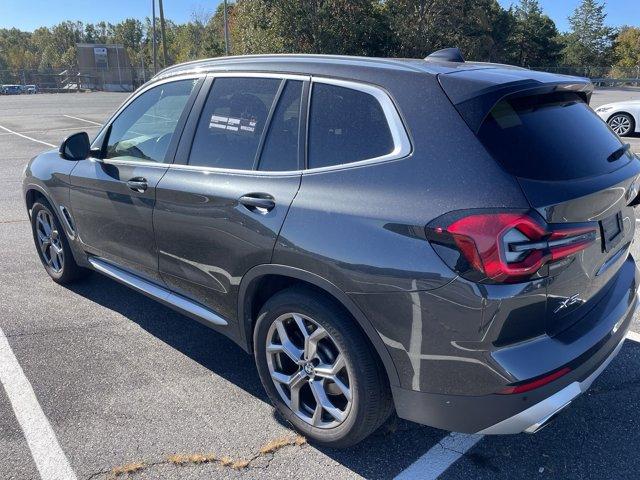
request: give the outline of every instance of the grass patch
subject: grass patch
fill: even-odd
[[[300,435],[293,437],[288,436],[275,439],[262,446],[260,449],[260,454],[264,455],[265,454],[273,453],[279,450],[284,447],[293,445],[300,446],[306,443],[306,438]]]
[[[132,474],[142,470],[145,466],[145,464],[140,462],[131,463],[118,467],[113,468],[111,474],[116,477],[127,474]]]

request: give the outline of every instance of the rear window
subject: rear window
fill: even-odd
[[[507,171],[516,176],[538,180],[567,180],[605,174],[618,169],[628,161],[626,155],[610,162],[610,156],[623,145],[620,140],[577,94],[564,92],[551,94],[516,98],[500,101],[491,111],[480,128],[478,135],[480,140],[489,152]]]

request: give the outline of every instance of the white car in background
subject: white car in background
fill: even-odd
[[[636,132],[640,132],[640,100],[627,101],[613,103],[602,105],[594,110],[604,121],[608,123],[615,133],[622,137],[630,135]]]

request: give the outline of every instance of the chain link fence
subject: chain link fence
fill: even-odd
[[[29,70],[0,70],[0,82],[1,88],[0,93],[25,93],[44,92],[56,93],[86,91],[100,91],[131,92],[150,79],[153,75],[152,70],[139,68],[115,68],[110,70],[98,69],[84,69],[71,68],[51,71]],[[8,85],[18,87],[7,89]]]
[[[151,78],[154,72],[150,69],[136,68],[115,68],[110,70],[98,69],[84,69],[71,68],[52,71],[28,70],[0,70],[0,93],[70,92],[85,91],[102,91],[131,92]],[[534,70],[538,70],[590,78],[598,86],[633,86],[640,87],[640,65],[632,68],[604,67],[586,66],[582,67],[562,66],[535,67]],[[6,86],[15,86],[7,90]]]

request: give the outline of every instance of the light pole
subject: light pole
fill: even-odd
[[[225,51],[225,55],[228,56],[229,54],[229,38],[228,23],[227,4],[227,0],[224,0],[223,14],[224,22],[224,31]]]
[[[157,71],[157,62],[156,41],[156,30],[155,7],[155,0],[152,0],[152,46],[153,66],[154,76]]]
[[[162,43],[163,59],[163,68],[167,68],[167,49],[166,45],[165,26],[163,7],[163,0],[159,0],[159,12],[160,16],[161,36]]]

